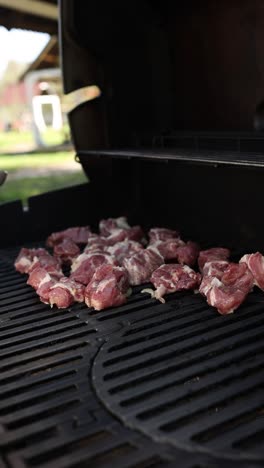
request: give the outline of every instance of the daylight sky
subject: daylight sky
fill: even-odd
[[[49,39],[49,35],[44,33],[39,33],[17,29],[13,29],[9,31],[0,25],[0,79],[6,67],[9,60],[12,60],[20,62],[32,62],[38,55],[47,43]]]

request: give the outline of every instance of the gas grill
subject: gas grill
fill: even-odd
[[[126,3],[119,1],[78,2],[61,0],[60,9],[61,48],[65,93],[76,93],[97,85],[101,95],[76,106],[69,116],[77,158],[89,178],[89,183],[32,197],[25,212],[19,201],[1,205],[0,263],[0,402],[1,454],[0,467],[24,468],[107,467],[123,468],[176,467],[187,468],[258,467],[264,464],[263,368],[264,336],[264,293],[256,289],[233,315],[219,316],[199,294],[177,293],[168,296],[163,305],[141,293],[142,287],[135,287],[126,305],[98,312],[78,303],[68,310],[51,309],[41,302],[22,276],[14,270],[13,262],[21,246],[43,246],[47,234],[70,226],[90,224],[94,230],[101,218],[126,215],[131,223],[141,224],[145,229],[157,225],[180,229],[184,238],[198,240],[204,248],[217,245],[231,248],[235,261],[245,252],[264,251],[263,226],[261,212],[263,198],[264,146],[261,119],[264,38],[263,31],[264,12],[262,1],[189,1],[186,5],[168,0]]]

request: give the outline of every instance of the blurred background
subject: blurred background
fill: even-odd
[[[67,118],[66,98],[63,94],[58,41],[58,6],[56,0],[0,0],[0,168],[9,172],[6,182],[0,189],[0,203],[17,199],[21,199],[26,207],[28,197],[43,192],[84,182],[86,179],[80,166],[75,160]]]

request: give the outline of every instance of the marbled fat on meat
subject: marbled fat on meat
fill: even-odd
[[[256,252],[256,253],[244,255],[240,260],[240,263],[245,263],[249,269],[253,276],[254,280],[254,284],[261,289],[264,290],[264,258],[260,252]]]
[[[227,314],[231,313],[240,306],[245,299],[247,295],[252,289],[254,282],[253,276],[245,263],[236,264],[230,262],[227,266],[223,264],[218,266],[218,268],[214,267],[216,276],[212,276],[208,275],[204,277],[199,290],[202,294],[206,296],[208,304],[216,308],[220,314]],[[206,270],[212,273],[213,269]]]
[[[237,290],[232,288],[222,285],[220,286],[214,286],[210,288],[207,294],[207,300],[208,304],[216,308],[221,315],[226,315],[234,312],[242,303],[246,299],[247,293],[238,289]]]
[[[46,304],[49,304],[49,299],[51,287],[54,285],[54,280],[51,280],[51,281],[41,284],[36,290],[37,295],[39,296],[41,301]]]
[[[236,288],[247,292],[247,293],[251,291],[253,287],[254,283],[254,278],[252,274],[248,268],[246,264],[242,264],[230,263],[226,270],[224,271],[221,279],[222,283],[228,286]]]
[[[53,233],[48,237],[46,242],[48,247],[52,247],[58,243],[62,242],[64,238],[68,238],[70,239],[77,244],[86,244],[88,239],[91,234],[91,231],[89,226],[84,226],[80,227],[75,227],[69,228],[65,230]]]
[[[152,273],[150,280],[153,285],[155,286],[156,290],[153,295],[154,297],[162,302],[165,302],[163,298],[165,294],[173,293],[173,292],[186,290],[195,289],[199,286],[201,279],[201,275],[190,268],[186,265],[183,266],[178,264],[165,264],[167,265],[162,265]]]
[[[55,284],[58,279],[58,278],[51,276],[45,269],[41,267],[36,267],[29,275],[29,277],[27,283],[35,289],[37,294],[40,296],[40,300],[45,303],[49,304],[49,296],[50,288]]]
[[[170,260],[175,260],[175,262],[178,258],[178,251],[181,246],[185,245],[183,241],[179,238],[174,239],[173,237],[172,239],[160,240],[151,243],[147,248],[156,248],[159,253],[161,254],[165,261]]]
[[[161,228],[157,227],[149,230],[148,235],[149,239],[149,243],[150,245],[158,241],[165,241],[169,239],[174,239],[179,237],[179,232],[175,230],[165,228]]]
[[[45,257],[48,253],[45,249],[41,248],[35,249],[22,248],[19,253],[14,263],[15,268],[18,272],[23,273],[28,273],[30,268],[31,267],[34,260],[34,258],[38,258],[44,255]]]
[[[125,240],[117,243],[112,246],[107,247],[107,252],[111,255],[116,258],[117,261],[121,264],[124,259],[129,257],[133,255],[135,253],[141,250],[143,250],[143,245],[138,242],[131,240],[127,239]]]
[[[225,248],[211,248],[211,249],[200,251],[198,259],[198,264],[200,271],[203,271],[203,266],[204,268],[205,263],[213,261],[224,260],[228,260],[228,259],[230,255],[230,250]]]
[[[110,235],[106,238],[108,243],[108,245],[113,245],[119,242],[126,240],[126,239],[140,242],[144,240],[144,234],[140,226],[134,226],[127,229],[117,228],[112,231]]]
[[[59,259],[54,257],[51,255],[46,251],[45,254],[41,254],[40,256],[34,256],[32,263],[29,269],[28,268],[28,273],[30,273],[36,268],[41,267],[46,270],[49,274],[56,276],[57,275],[62,275],[61,267],[61,263]]]
[[[21,273],[30,273],[36,268],[41,267],[45,269],[48,273],[56,275],[61,273],[61,266],[59,260],[50,255],[48,251],[42,248],[36,249],[30,249],[22,248],[18,256],[15,261],[15,269]]]
[[[56,286],[54,285],[50,288],[49,289],[47,296],[47,301],[51,306],[55,305],[59,308],[67,308],[71,306],[74,302],[74,298],[68,289],[61,287],[58,283]],[[43,299],[42,300],[44,303]]]
[[[203,276],[214,276],[218,278],[221,278],[224,272],[227,268],[229,266],[230,262],[224,260],[220,260],[218,261],[210,261],[205,263],[203,267]]]
[[[85,286],[67,277],[62,277],[59,282],[55,284],[52,288],[52,290],[56,288],[56,285],[58,285],[62,288],[66,289],[71,293],[73,297],[76,302],[83,302],[84,300],[84,292]]]
[[[52,279],[51,275],[44,269],[41,267],[37,267],[30,273],[27,282],[27,284],[34,288],[36,291],[40,285],[46,282],[51,281]],[[55,282],[55,277],[54,280]]]
[[[53,254],[60,259],[61,259],[62,263],[67,264],[71,264],[74,258],[75,258],[80,254],[80,250],[78,246],[74,241],[69,238],[65,238],[59,243],[54,246]]]
[[[107,240],[108,239],[97,234],[92,234],[88,240],[87,244],[84,249],[84,253],[102,252],[106,252],[109,244]]]
[[[40,267],[36,267],[30,274],[27,283],[35,289],[37,294],[39,295],[42,302],[52,305],[55,304],[60,308],[65,308],[70,306],[74,301],[79,302],[84,302],[84,287],[83,285],[63,276],[59,277],[55,277],[46,272],[46,270]]]
[[[189,240],[186,244],[180,237],[175,238],[169,238],[162,240],[150,241],[149,247],[155,247],[163,257],[165,261],[173,260],[181,264],[186,264],[189,266],[193,266],[197,259],[200,249],[198,244]],[[167,235],[163,232],[168,230],[161,230],[161,228],[157,228],[158,232],[154,230],[154,236],[157,235],[165,236]],[[169,229],[169,233],[168,235],[171,235]],[[174,233],[175,231],[171,231]]]
[[[193,266],[196,262],[199,254],[200,248],[198,244],[194,242],[190,241],[188,241],[185,245],[179,246],[177,254],[177,258],[179,263],[181,264],[185,264],[189,266]]]
[[[91,280],[93,275],[98,267],[105,264],[118,265],[118,263],[111,255],[104,253],[98,253],[94,253],[88,254],[83,253],[76,259],[72,265],[71,273],[70,278],[85,285],[87,285]]]
[[[114,230],[119,228],[121,229],[125,229],[125,230],[130,228],[130,226],[127,221],[127,218],[123,216],[116,218],[110,218],[101,220],[99,224],[99,230],[101,235],[105,237],[108,237]]]
[[[129,288],[128,277],[125,269],[124,268],[111,265],[103,265],[95,271],[92,279],[85,289],[85,302],[88,307],[92,307],[96,310],[102,310],[111,307],[118,306],[126,302]]]
[[[223,274],[228,267],[230,263],[227,261],[212,261],[204,264],[203,271],[203,275],[201,284],[199,290],[200,293],[206,296],[209,290],[211,289],[212,285],[212,279],[215,278],[214,282],[218,284],[217,280],[221,280]]]
[[[139,285],[145,283],[149,281],[152,273],[162,264],[164,263],[164,259],[156,249],[147,248],[149,249],[144,249],[136,253],[130,257],[123,260],[123,265],[126,270],[127,271],[130,285]]]
[[[59,281],[54,284],[50,289],[49,296],[49,301],[50,305],[55,304],[59,308],[65,308],[70,306],[74,302],[84,302],[84,292],[85,286],[70,279],[71,278],[64,277]]]

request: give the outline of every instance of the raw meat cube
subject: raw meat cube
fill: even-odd
[[[53,233],[47,238],[47,242],[46,242],[48,247],[52,247],[56,244],[62,242],[64,238],[69,238],[74,242],[77,244],[86,244],[89,236],[91,235],[91,231],[89,226],[83,226],[81,227],[75,227],[69,228],[65,230]]]
[[[71,264],[74,258],[75,258],[80,254],[80,250],[77,244],[69,238],[65,238],[59,243],[54,246],[54,250],[53,251],[54,256],[59,258],[65,264]]]
[[[139,285],[149,281],[152,273],[162,264],[164,263],[164,260],[160,253],[154,249],[148,248],[149,249],[144,249],[136,253],[130,257],[123,260],[123,265],[126,270],[127,271],[130,285]]]
[[[228,259],[230,255],[230,250],[225,248],[211,248],[211,249],[200,251],[198,259],[198,264],[200,271],[203,271],[203,266],[204,268],[205,263],[213,261],[222,260],[228,260]]]
[[[148,234],[149,240],[149,244],[152,244],[158,241],[165,241],[169,239],[174,239],[179,237],[179,233],[178,231],[165,228],[161,228],[157,227],[149,230]]]
[[[254,279],[250,271],[245,263],[241,263],[237,264],[233,263],[229,263],[226,267],[224,264],[221,272],[219,267],[217,270],[217,276],[212,276],[208,275],[204,277],[199,290],[202,294],[206,296],[208,304],[216,308],[220,314],[228,314],[234,312],[234,310],[238,308],[245,299],[247,295],[252,289],[254,283]]]
[[[248,267],[253,276],[255,285],[264,291],[264,258],[260,252],[258,252],[251,254],[247,254],[242,257],[240,261],[240,263],[245,263]]]
[[[121,264],[124,259],[124,258],[128,258],[138,251],[143,250],[143,245],[138,242],[131,240],[127,239],[125,240],[117,243],[112,246],[107,247],[107,252],[111,255],[116,258],[117,261]]]
[[[128,277],[125,269],[124,268],[111,265],[101,265],[95,272],[92,279],[85,289],[85,301],[88,307],[92,307],[96,310],[102,310],[106,308],[120,305],[126,302],[129,289]]]
[[[165,264],[167,265],[162,265],[152,273],[150,281],[152,282],[156,289],[151,295],[162,302],[166,302],[163,297],[166,294],[184,290],[195,289],[199,286],[201,279],[201,275],[190,268],[186,265],[183,266],[178,264]]]
[[[72,265],[70,278],[85,285],[87,285],[91,280],[93,275],[98,267],[104,264],[118,265],[118,262],[111,255],[104,253],[97,252],[89,254],[84,253],[79,256],[75,260]]]
[[[127,217],[121,216],[123,217],[114,218],[104,219],[100,221],[99,226],[100,233],[102,236],[107,237],[116,229],[120,228],[121,229],[125,229],[125,230],[130,228],[130,226],[127,221]]]

